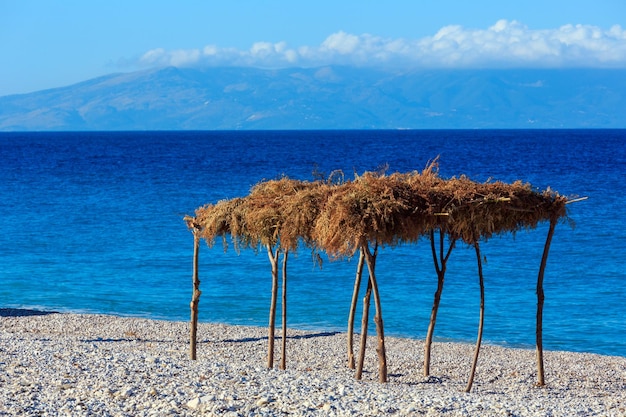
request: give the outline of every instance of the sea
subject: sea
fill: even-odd
[[[443,178],[464,175],[478,181],[525,181],[540,190],[550,188],[571,199],[586,198],[568,205],[568,220],[557,225],[545,274],[544,349],[626,356],[626,130],[362,130],[67,132],[0,133],[0,307],[65,312],[98,313],[166,320],[189,321],[192,284],[193,237],[182,219],[204,204],[246,195],[260,181],[282,177],[311,180],[340,169],[347,180],[366,171],[405,172],[421,170],[438,157],[439,173]],[[484,258],[485,302],[484,343],[532,349],[535,343],[536,281],[548,227],[542,223],[535,229],[497,236],[480,244]],[[218,241],[211,247],[201,244],[199,321],[239,325],[268,326],[272,271],[265,250],[236,250],[231,243]],[[429,240],[379,249],[377,271],[386,335],[424,339],[437,283]],[[302,247],[288,259],[288,328],[345,332],[358,259],[331,260],[323,254],[321,266],[307,247]],[[435,332],[435,340],[473,342],[477,335],[480,299],[475,250],[460,244],[451,252]]]

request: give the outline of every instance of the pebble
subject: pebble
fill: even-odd
[[[18,415],[168,416],[269,416],[287,414],[298,416],[375,416],[380,415],[421,416],[626,416],[626,358],[582,353],[544,351],[547,386],[539,388],[534,385],[536,376],[534,351],[483,345],[472,393],[464,393],[474,346],[457,343],[435,343],[432,350],[431,377],[422,377],[423,341],[388,337],[386,341],[389,370],[389,383],[378,383],[375,335],[368,342],[363,379],[358,382],[346,365],[346,335],[294,330],[289,330],[287,371],[277,369],[281,354],[280,349],[275,352],[276,369],[265,369],[267,341],[265,328],[200,323],[198,330],[198,361],[189,360],[188,323],[99,315],[51,314],[41,316],[3,317],[0,323],[0,416]]]

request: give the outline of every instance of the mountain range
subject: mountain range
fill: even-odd
[[[626,69],[440,69],[403,71],[333,66],[314,68],[263,69],[234,67],[222,67],[198,69],[171,67],[107,75],[64,87],[0,97],[0,131],[150,130],[289,129],[415,129],[476,128],[626,128]]]

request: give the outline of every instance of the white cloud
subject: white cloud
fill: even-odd
[[[321,51],[326,51],[332,53],[337,53],[343,55],[354,53],[359,47],[361,43],[361,38],[357,36],[346,33],[342,31],[331,35],[321,44]]]
[[[208,45],[201,49],[167,51],[161,48],[146,52],[139,60],[139,66],[171,65],[175,66],[216,65],[271,67],[300,66],[318,66],[334,64],[385,66],[438,67],[626,67],[626,31],[619,24],[606,30],[595,26],[585,25],[565,25],[556,29],[531,29],[517,21],[500,20],[487,29],[471,29],[456,25],[443,27],[432,36],[414,40],[406,39],[390,39],[367,34],[355,35],[341,31],[330,35],[318,46],[300,46],[292,49],[286,42],[273,43],[256,41],[248,51]]]

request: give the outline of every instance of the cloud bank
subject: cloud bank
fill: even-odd
[[[249,66],[271,68],[298,66],[344,65],[389,67],[462,68],[515,67],[555,68],[576,67],[626,68],[626,31],[618,24],[607,30],[588,25],[565,25],[555,29],[534,30],[516,21],[500,20],[487,29],[470,29],[455,25],[443,27],[435,35],[415,40],[385,38],[367,34],[355,35],[341,31],[330,35],[318,46],[307,46],[291,47],[285,42],[273,43],[255,42],[249,50],[242,50],[208,45],[201,49],[168,50],[154,49],[147,52],[137,60],[136,65],[144,67],[149,66]]]

